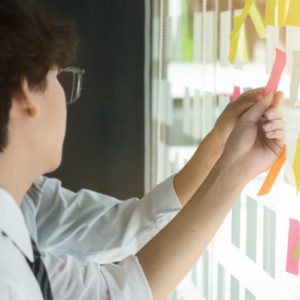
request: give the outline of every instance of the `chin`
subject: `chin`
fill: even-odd
[[[61,156],[55,160],[53,160],[51,165],[47,168],[47,173],[50,173],[56,171],[60,166],[62,162],[62,156]]]

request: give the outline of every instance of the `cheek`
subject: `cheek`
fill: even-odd
[[[65,96],[63,88],[62,88],[58,82],[57,82],[53,91],[52,97],[53,107],[54,119],[53,117],[54,123],[54,127],[56,132],[53,133],[58,137],[60,141],[63,137],[64,139],[66,128],[67,112]]]

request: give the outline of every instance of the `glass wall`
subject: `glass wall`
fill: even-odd
[[[266,174],[262,174],[246,187],[207,250],[188,275],[170,296],[171,300],[206,299],[233,299],[292,300],[300,299],[300,278],[297,272],[287,272],[287,265],[292,224],[297,225],[300,218],[300,202],[295,186],[296,182],[293,167],[300,128],[300,113],[296,74],[296,67],[300,68],[296,58],[300,49],[300,27],[280,24],[282,16],[278,4],[272,13],[277,15],[275,25],[265,25],[265,16],[270,17],[268,11],[270,4],[277,1],[257,1],[241,29],[235,59],[230,62],[231,36],[233,25],[233,16],[240,16],[246,1],[218,0],[153,0],[152,15],[152,75],[151,98],[152,143],[151,186],[154,186],[172,174],[178,172],[190,158],[203,138],[211,131],[217,118],[231,100],[234,93],[239,88],[242,92],[252,88],[266,86],[275,57],[275,48],[280,48],[287,52],[287,66],[278,87],[287,95],[284,110],[287,123],[287,163],[269,194],[262,197],[256,196]],[[292,0],[280,2],[288,8]]]

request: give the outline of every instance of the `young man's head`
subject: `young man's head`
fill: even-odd
[[[0,40],[1,44],[0,51],[0,157],[13,156],[26,160],[38,175],[57,169],[61,161],[62,149],[66,126],[66,99],[64,91],[57,77],[59,69],[70,65],[75,56],[76,38],[70,25],[60,23],[46,13],[44,9],[33,0],[0,0]]]

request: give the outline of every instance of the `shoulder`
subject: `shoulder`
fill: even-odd
[[[3,235],[4,234],[0,233],[0,247],[1,251],[0,258],[0,278],[12,279],[13,281],[17,280],[18,276],[18,269],[22,268],[26,269],[26,261],[23,255],[20,251],[8,237]]]
[[[9,237],[3,235],[0,229],[0,247],[1,251],[0,256],[0,291],[1,299],[14,299],[12,300],[21,299],[30,299],[25,295],[30,295],[31,299],[40,299],[40,293],[39,288],[35,279],[28,265],[24,256],[21,252],[10,239]]]

